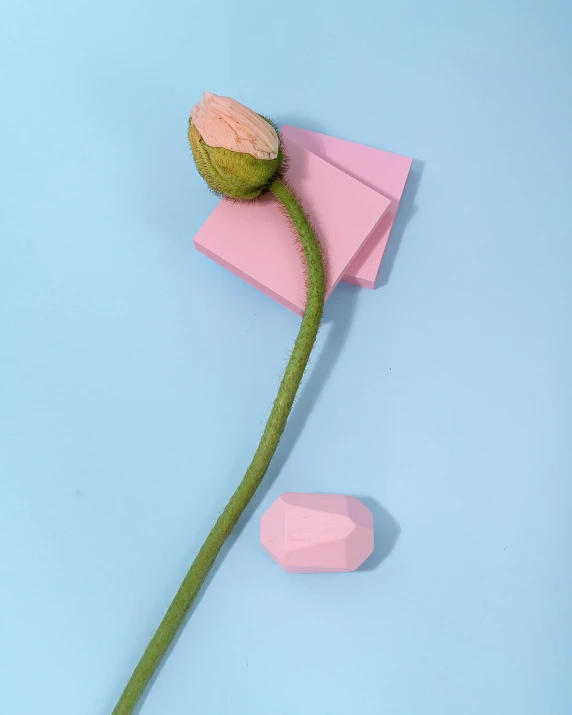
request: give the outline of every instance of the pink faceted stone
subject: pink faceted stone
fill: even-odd
[[[262,545],[285,571],[292,573],[347,572],[357,569],[373,552],[374,544],[373,516],[370,510],[355,497],[331,494],[283,493],[261,517],[260,536]]]

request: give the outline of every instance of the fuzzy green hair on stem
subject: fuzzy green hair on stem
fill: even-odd
[[[211,529],[125,687],[113,711],[113,715],[131,715],[134,711],[197,597],[223,545],[256,492],[266,473],[284,430],[313,348],[322,318],[326,286],[324,266],[319,242],[298,200],[282,178],[284,157],[277,130],[273,123],[232,99],[205,93],[203,100],[193,108],[189,125],[189,139],[198,170],[211,189],[228,199],[246,201],[268,193],[274,197],[295,230],[303,259],[300,266],[306,277],[307,295],[305,308],[299,331],[258,446],[250,464],[229,501]]]

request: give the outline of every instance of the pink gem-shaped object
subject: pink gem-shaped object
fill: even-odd
[[[261,517],[260,536],[262,545],[285,571],[292,573],[346,572],[356,570],[374,551],[374,533],[373,516],[370,510],[355,497],[332,494],[283,493]]]

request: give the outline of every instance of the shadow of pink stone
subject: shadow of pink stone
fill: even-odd
[[[280,566],[289,573],[353,572],[372,554],[374,547],[374,525],[372,512],[355,497],[331,494],[283,493],[261,517],[260,536],[262,545]]]

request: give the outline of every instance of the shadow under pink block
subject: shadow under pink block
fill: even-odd
[[[354,571],[372,554],[374,547],[374,524],[372,512],[356,497],[334,494],[283,493],[261,517],[260,528],[261,544],[281,567],[289,573],[317,573]]]
[[[371,289],[375,289],[375,284],[412,163],[412,159],[404,156],[284,124],[281,130],[283,137],[292,140],[356,179],[390,199],[391,205],[387,215],[372,234],[349,266],[342,278],[343,281]]]
[[[195,237],[194,242],[198,250],[245,280],[299,315],[303,314],[306,297],[305,273],[297,242],[290,224],[281,211],[276,199],[268,194],[258,201],[247,203],[232,202],[222,199]],[[391,205],[390,200],[286,137],[283,144],[290,163],[286,176],[290,186],[295,190],[316,231],[322,247],[327,273],[327,298],[339,282],[353,259],[382,220]]]

